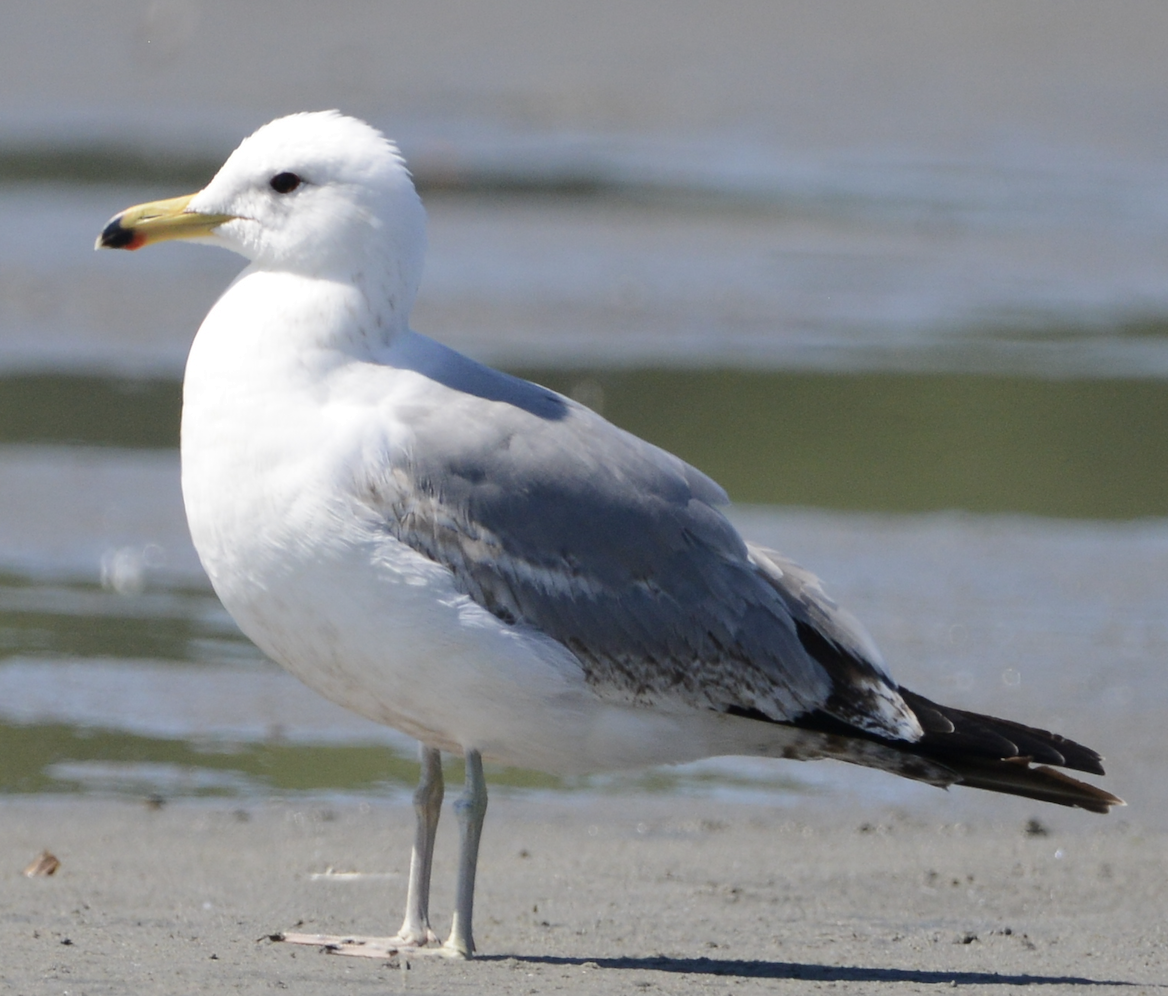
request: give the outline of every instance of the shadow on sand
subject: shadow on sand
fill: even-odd
[[[638,970],[729,977],[826,982],[879,982],[897,984],[980,985],[1143,986],[1148,984],[1115,980],[1099,980],[1073,976],[1057,976],[959,971],[946,971],[827,965],[753,960],[718,960],[707,958],[632,957],[618,958],[596,958],[545,956],[499,956],[476,957],[476,960],[513,961],[531,964],[589,966],[614,970]]]

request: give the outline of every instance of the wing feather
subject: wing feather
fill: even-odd
[[[777,722],[816,710],[832,712],[887,736],[914,738],[920,732],[862,630],[823,595],[814,578],[772,553],[748,547],[716,505],[726,500],[719,486],[677,458],[625,432],[573,401],[513,378],[483,385],[479,367],[475,391],[450,391],[441,403],[409,411],[414,443],[362,481],[362,492],[394,537],[451,570],[459,589],[506,623],[535,627],[571,649],[598,695],[620,701],[756,712]],[[831,651],[826,656],[806,638],[809,627]]]

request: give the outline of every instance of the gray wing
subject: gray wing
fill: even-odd
[[[611,425],[598,415],[558,395],[473,364],[473,390],[458,382],[431,407],[419,402],[407,415],[415,440],[412,450],[378,472],[362,489],[394,536],[451,571],[460,590],[508,624],[533,626],[565,645],[576,655],[589,682],[601,697],[635,703],[680,704],[786,721],[819,709],[883,735],[911,736],[916,727],[858,625],[849,624],[808,575],[768,551],[749,548],[716,506],[728,500],[720,487],[681,460]]]

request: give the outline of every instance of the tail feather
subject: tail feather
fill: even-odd
[[[1050,765],[1103,775],[1102,757],[1095,751],[1059,735],[1003,719],[942,706],[904,688],[898,691],[919,722],[925,734],[915,742],[889,739],[855,727],[821,710],[802,716],[791,725],[852,741],[872,741],[883,746],[884,752],[856,750],[850,758],[846,750],[831,755],[860,764],[881,767],[909,777],[942,785],[951,779],[938,777],[938,771],[952,773],[951,783],[1102,813],[1125,802],[1108,792],[1055,770]],[[929,762],[918,775],[912,764],[890,765],[885,755],[890,751]]]
[[[941,764],[958,774],[958,783],[970,787],[1019,796],[1103,814],[1108,813],[1111,807],[1126,805],[1123,801],[1111,793],[1045,766],[1032,767],[1026,758],[996,760],[963,758],[959,759],[946,758]]]

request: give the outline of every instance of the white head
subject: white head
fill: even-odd
[[[359,120],[328,111],[295,114],[269,122],[243,141],[204,189],[192,196],[127,209],[111,221],[98,241],[98,247],[133,248],[164,239],[181,238],[218,245],[242,254],[262,270],[288,270],[310,276],[357,281],[392,298],[393,309],[403,320],[408,318],[420,281],[425,251],[425,213],[399,151],[381,133]]]

